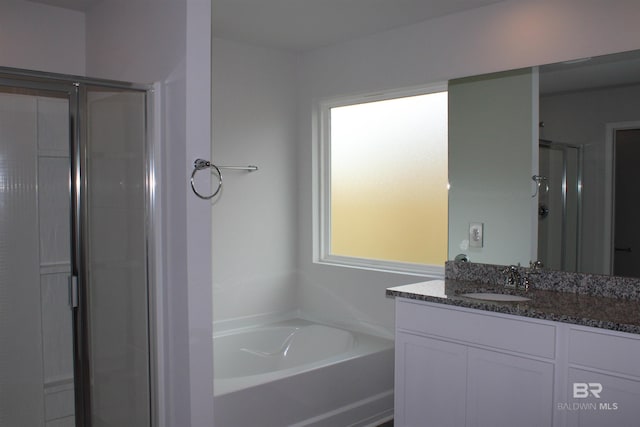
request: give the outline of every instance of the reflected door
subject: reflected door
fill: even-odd
[[[638,186],[640,179],[640,172],[637,165],[640,160],[640,129],[616,130],[615,141],[615,187],[614,192],[615,196],[614,235],[614,275],[634,277],[640,277],[640,227],[638,227],[638,218],[640,218],[640,190]]]

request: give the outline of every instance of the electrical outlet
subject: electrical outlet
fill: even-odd
[[[483,228],[483,223],[474,223],[469,223],[469,247],[482,248],[483,246],[483,239],[484,235]]]

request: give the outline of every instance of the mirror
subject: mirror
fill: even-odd
[[[548,269],[640,277],[640,234],[633,225],[640,215],[637,164],[640,159],[640,57],[640,50],[454,80],[449,85],[449,260],[464,252],[472,262],[498,264],[529,264],[530,260],[541,259]]]

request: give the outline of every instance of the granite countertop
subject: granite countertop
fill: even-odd
[[[533,288],[526,291],[475,282],[451,279],[422,282],[386,289],[386,295],[392,297],[400,297],[514,315],[560,322],[632,333],[640,334],[640,301],[634,299],[592,295],[576,292]],[[462,296],[462,293],[488,292],[524,296],[531,299],[523,302],[512,302],[480,300]]]

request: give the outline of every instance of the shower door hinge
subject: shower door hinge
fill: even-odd
[[[71,275],[73,276],[69,276],[69,303],[72,308],[74,308],[78,307],[78,278],[79,277]]]

